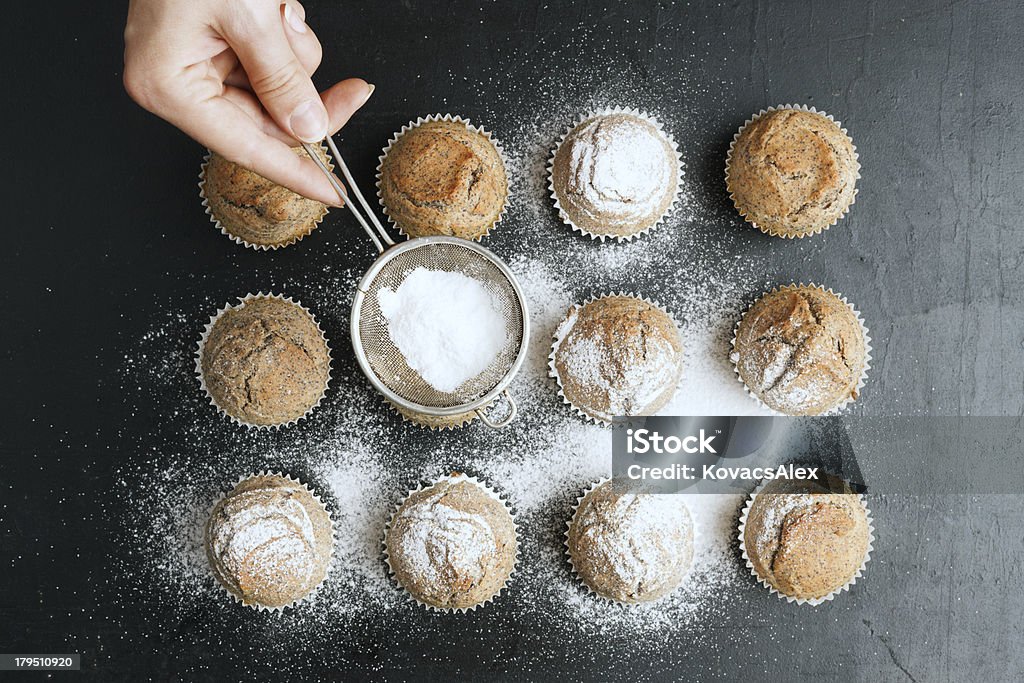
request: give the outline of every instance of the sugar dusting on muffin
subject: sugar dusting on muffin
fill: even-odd
[[[644,117],[629,112],[616,112],[593,116],[581,122],[568,133],[555,152],[551,170],[552,189],[562,217],[574,227],[594,236],[624,238],[631,237],[650,229],[659,222],[670,208],[677,194],[680,164],[672,143],[660,129]]]
[[[625,493],[616,492],[613,482],[608,481],[589,491],[580,503],[570,525],[567,537],[567,548],[573,568],[588,587],[600,596],[623,603],[636,603],[656,600],[670,593],[680,584],[690,567],[693,556],[693,526],[688,509],[680,496]]]
[[[596,419],[607,422],[617,416],[652,415],[671,400],[682,373],[683,361],[681,336],[672,318],[656,306],[637,297],[616,295],[573,306],[555,332],[551,366],[552,375],[558,380],[563,395],[575,408]]]

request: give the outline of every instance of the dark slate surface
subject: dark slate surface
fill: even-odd
[[[826,281],[856,301],[875,332],[877,362],[859,414],[1023,414],[1024,410],[1024,233],[1019,224],[1024,166],[1024,100],[1021,93],[1023,8],[1017,2],[692,2],[330,2],[309,0],[309,17],[327,47],[319,81],[358,74],[379,85],[373,100],[339,138],[357,177],[370,179],[381,143],[412,116],[445,109],[477,118],[507,137],[523,136],[523,120],[563,126],[585,103],[636,105],[658,112],[682,145],[690,182],[705,210],[688,226],[679,251],[666,250],[641,271],[610,273],[593,288],[638,282],[654,295],[667,290],[687,246],[700,241],[755,264],[748,291],[790,278]],[[109,535],[118,523],[96,512],[113,485],[115,467],[158,429],[159,414],[126,400],[115,377],[132,345],[150,328],[153,302],[179,301],[203,287],[202,301],[223,301],[240,291],[293,281],[298,295],[325,265],[356,266],[366,258],[349,217],[339,214],[301,246],[270,256],[239,249],[210,229],[195,197],[194,178],[201,149],[130,103],[121,90],[121,2],[7,7],[4,204],[6,240],[0,261],[6,292],[0,299],[0,369],[4,390],[0,448],[0,652],[83,652],[89,681],[272,679],[277,661],[241,642],[226,642],[189,621],[152,628],[141,611],[116,601]],[[321,654],[289,665],[312,676],[628,679],[828,679],[877,681],[1010,680],[1024,677],[1020,558],[1024,524],[1018,496],[934,496],[915,498],[880,495],[873,502],[879,541],[868,582],[834,610],[791,609],[769,596],[722,610],[720,646],[695,649],[683,638],[655,657],[632,657],[629,641],[555,642],[499,618],[438,627],[428,640],[387,626],[340,638]],[[769,239],[741,225],[723,193],[720,170],[729,138],[750,112],[793,100],[835,113],[853,133],[865,168],[852,216],[822,236],[796,243]],[[506,258],[526,249],[515,230],[503,227],[488,244]],[[529,248],[553,249],[579,238],[560,231],[549,212],[550,231]],[[429,439],[411,434],[409,443],[429,451]]]

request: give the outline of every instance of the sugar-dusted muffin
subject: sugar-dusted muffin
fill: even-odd
[[[326,341],[315,319],[301,305],[279,297],[259,295],[243,300],[242,304],[224,309],[211,323],[200,347],[198,363],[202,382],[216,406],[228,415],[245,424],[260,427],[280,426],[298,420],[318,404],[326,390],[330,375],[330,355]]]
[[[274,249],[290,245],[311,233],[329,211],[326,205],[299,195],[211,152],[202,174],[201,193],[213,221],[237,241],[261,249]],[[325,150],[317,148],[321,159],[330,166],[330,161]],[[308,156],[302,147],[292,149],[299,156]]]
[[[612,481],[607,481],[588,492],[579,504],[570,523],[567,535],[568,552],[573,569],[590,589],[600,596],[622,603],[636,603],[654,601],[669,594],[680,584],[692,564],[693,554],[693,527],[691,518],[682,496],[626,493],[617,492]]]
[[[785,596],[800,600],[817,601],[849,585],[865,565],[870,549],[871,531],[867,512],[859,496],[851,493],[831,493],[811,483],[779,480],[768,485],[750,502],[741,538],[743,549],[756,575]]]
[[[771,409],[790,415],[816,415],[825,413],[858,397],[868,360],[865,330],[853,309],[835,293],[812,285],[790,285],[765,294],[746,312],[737,328],[732,355],[739,376],[749,391]]]
[[[387,214],[405,234],[411,237],[450,235],[476,241],[487,234],[499,219],[505,207],[508,194],[508,181],[502,156],[490,136],[472,127],[461,119],[431,117],[399,134],[382,159],[379,171],[379,194]]]
[[[395,512],[385,533],[385,548],[389,566],[397,582],[416,600],[428,606],[445,610],[472,609],[489,601],[503,589],[515,566],[517,545],[515,525],[509,509],[482,485],[461,475],[452,475],[428,487],[412,492]]]
[[[741,129],[731,148],[727,168],[727,188],[739,213],[764,232],[781,237],[801,237],[817,233],[835,223],[853,203],[860,166],[852,140],[834,121],[820,113],[798,109],[774,109],[758,116]]]
[[[579,305],[573,305],[556,330],[550,365],[551,374],[558,382],[563,397],[575,408],[590,417],[603,422],[610,422],[616,416],[653,415],[668,403],[674,394],[683,370],[683,350],[681,336],[673,319],[663,310],[646,300],[626,295],[610,295]]]
[[[206,553],[216,580],[229,593],[248,606],[274,608],[289,606],[310,594],[324,580],[333,553],[333,529],[330,517],[323,504],[301,483],[279,475],[262,473],[244,479],[216,504],[205,528]]]
[[[670,209],[679,189],[680,163],[673,141],[651,120],[635,113],[622,111],[590,116],[571,129],[556,149],[551,166],[551,188],[563,221],[589,235],[600,238],[629,239],[654,227]]]

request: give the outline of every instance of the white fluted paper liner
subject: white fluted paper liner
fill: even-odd
[[[329,212],[329,208],[325,205],[320,216],[313,221],[308,230],[291,238],[286,242],[275,244],[253,244],[230,232],[220,221],[214,213],[205,194],[206,172],[212,153],[208,151],[203,158],[198,185],[203,207],[210,220],[221,233],[239,245],[259,251],[277,250],[299,242],[314,231],[318,227]],[[333,172],[334,166],[330,155],[325,145],[321,144],[320,147],[325,153],[327,167]]]
[[[250,293],[243,297],[238,297],[239,301],[237,305],[227,304],[216,312],[205,326],[204,331],[198,343],[195,359],[195,370],[198,381],[202,390],[219,413],[236,424],[252,430],[275,430],[295,424],[300,420],[307,418],[323,401],[332,378],[332,369],[333,361],[330,347],[325,334],[318,321],[311,311],[298,302],[289,297],[277,294],[259,292],[255,294]],[[218,405],[207,385],[202,370],[202,360],[203,350],[210,334],[219,317],[230,310],[243,307],[248,301],[260,298],[274,298],[299,307],[310,317],[319,332],[327,350],[328,360],[328,371],[323,390],[315,403],[302,415],[290,421],[274,425],[259,425],[246,422],[228,413]]]
[[[846,495],[856,495],[865,512],[868,531],[868,542],[864,559],[858,569],[847,583],[835,589],[824,597],[809,599],[796,597],[784,594],[757,573],[747,551],[745,540],[745,531],[747,518],[754,501],[764,488],[775,480],[762,480],[750,495],[743,509],[739,520],[738,531],[738,537],[743,559],[748,569],[758,582],[772,593],[790,603],[801,605],[808,604],[814,606],[831,601],[839,594],[850,589],[863,574],[870,559],[875,539],[874,532],[873,519],[863,494],[842,494]],[[800,495],[800,494],[782,494],[777,495]]]
[[[832,295],[839,299],[853,314],[861,330],[864,341],[864,367],[855,389],[858,397],[866,382],[872,356],[871,338],[867,327],[859,311],[842,295],[829,288],[811,283],[805,284],[801,282],[776,287],[769,291],[763,292],[744,312],[734,327],[733,334],[730,344],[730,357],[736,378],[742,385],[746,394],[775,416],[788,416],[788,415],[765,404],[763,400],[747,386],[740,374],[738,366],[739,356],[735,349],[736,345],[738,330],[744,318],[752,307],[764,297],[780,291],[803,288],[813,288]],[[848,405],[857,399],[849,394],[844,400],[819,415],[831,415],[839,413]]]
[[[602,594],[594,590],[578,570],[575,564],[574,559],[570,551],[570,534],[581,504],[593,491],[611,480],[608,476],[594,482],[581,493],[577,498],[563,534],[563,542],[565,553],[573,575],[587,590],[591,595],[609,603],[626,607],[633,607],[654,604],[666,600],[676,592],[685,580],[685,576],[675,587],[664,595],[653,600],[633,602],[624,602]],[[696,548],[697,532],[696,525],[692,525],[693,543]],[[692,572],[693,568],[691,558],[691,566],[687,573]],[[677,495],[675,494],[662,494],[666,495]]]
[[[397,228],[401,235],[407,238],[412,236],[393,218],[384,202],[382,188],[382,170],[385,159],[393,146],[403,135],[425,123],[443,121],[462,124],[469,130],[485,137],[495,148],[504,168],[506,180],[506,196],[501,210],[495,220],[480,236],[472,239],[479,242],[485,237],[504,219],[509,206],[511,195],[511,182],[509,176],[510,162],[501,144],[491,133],[481,126],[473,125],[469,119],[447,113],[429,115],[425,117],[421,116],[402,126],[400,130],[394,134],[383,149],[376,168],[376,179],[377,195],[380,206],[389,223]]]
[[[861,179],[860,171],[859,156],[852,138],[838,120],[825,112],[808,105],[787,104],[785,105],[771,106],[758,112],[745,122],[734,135],[729,147],[727,154],[725,169],[726,186],[729,187],[729,171],[735,144],[743,132],[745,128],[762,116],[773,111],[795,110],[818,114],[826,118],[837,126],[843,135],[847,137],[853,149],[853,156],[857,166],[855,180]],[[855,202],[859,189],[855,188],[850,203],[839,216],[830,223],[816,228],[811,231],[799,234],[786,234],[771,228],[764,227],[759,225],[743,211],[733,193],[729,191],[729,196],[739,214],[745,221],[766,234],[787,239],[802,238],[819,234],[835,224],[849,213],[851,207]]]
[[[565,316],[559,323],[554,332],[552,347],[548,357],[549,376],[555,380],[558,388],[558,394],[565,404],[569,405],[579,416],[594,424],[616,427],[626,423],[618,423],[608,419],[592,415],[568,399],[564,392],[563,383],[558,373],[555,363],[555,355],[562,342],[571,329],[567,329],[563,335],[558,334],[566,320]],[[620,291],[592,296],[579,304],[573,304],[569,310],[577,309],[577,313],[585,307],[597,301],[608,298],[624,297],[642,301],[652,306],[665,314],[673,323],[682,341],[682,334],[680,325],[674,316],[661,304],[649,298],[628,291]],[[685,364],[677,382],[675,391],[677,391],[685,373]]]
[[[215,584],[235,602],[260,612],[278,614],[284,611],[312,601],[323,586],[334,567],[335,559],[335,548],[337,544],[337,527],[334,517],[317,493],[299,479],[278,471],[262,470],[241,477],[234,482],[227,491],[222,491],[210,507],[207,516],[207,524],[204,528],[203,540],[204,546],[204,553],[208,558],[207,544],[207,536],[209,521],[218,505],[243,482],[256,477],[278,477],[297,484],[307,491],[310,495],[322,508],[328,516],[331,526],[331,542],[330,557],[324,575],[320,582],[305,595],[286,605],[271,607],[255,603],[245,603],[243,599],[232,592],[213,574],[212,567],[210,575]]]
[[[504,592],[517,572],[520,559],[519,527],[509,502],[487,484],[475,477],[459,473],[435,478],[428,483],[420,482],[417,487],[408,491],[395,506],[385,526],[381,542],[383,555],[388,571],[389,577],[410,601],[430,611],[448,613],[467,613],[490,603]],[[467,607],[460,608],[435,606],[419,600],[400,583],[392,566],[387,544],[387,538],[400,510],[407,500],[414,494],[444,482],[456,483],[461,482],[468,482],[478,487],[490,497],[502,504],[512,520],[514,537],[516,546],[512,570],[499,589],[491,596],[480,603]]]
[[[630,241],[648,233],[663,223],[676,209],[681,194],[684,172],[681,153],[673,137],[666,132],[658,120],[646,112],[632,108],[612,107],[591,112],[578,118],[562,135],[557,142],[549,158],[547,166],[549,194],[562,222],[573,230],[602,242],[606,239],[613,239],[620,243]],[[672,201],[660,217],[649,225],[627,235],[602,234],[593,232],[576,224],[562,205],[555,186],[554,177],[554,167],[555,159],[566,138],[585,122],[597,117],[607,116],[614,114],[629,114],[650,123],[668,142],[674,153],[677,170],[676,177],[676,186]]]

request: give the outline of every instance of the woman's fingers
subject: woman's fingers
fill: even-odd
[[[329,114],[329,130],[332,135],[345,125],[354,113],[366,103],[373,92],[374,87],[358,77],[341,81],[322,93],[322,99]]]
[[[361,79],[347,79],[320,94],[328,110],[330,121],[330,133],[333,134],[347,123],[353,113],[367,101],[373,88]],[[296,146],[296,142],[290,134],[282,130],[268,114],[254,94],[247,89],[235,87],[225,87],[222,96],[248,115],[256,127],[266,134],[292,146]]]
[[[278,12],[271,16],[258,13],[241,15],[224,26],[225,36],[244,68],[253,91],[279,126],[298,140],[313,142],[321,140],[328,133],[329,121],[327,111],[308,74],[293,50],[285,29],[284,10],[279,7]]]
[[[297,156],[292,150],[294,140],[289,144],[267,133],[251,118],[249,113],[225,97],[213,97],[198,103],[192,104],[180,111],[172,122],[193,138],[224,157],[302,195],[333,206],[341,206],[341,200],[318,166],[312,160]]]

